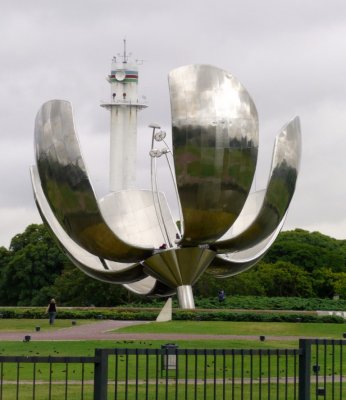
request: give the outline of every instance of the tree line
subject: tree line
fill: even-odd
[[[227,296],[238,295],[249,295],[278,297],[332,298],[337,295],[346,300],[346,240],[338,240],[317,232],[310,232],[300,229],[281,232],[270,250],[258,264],[248,271],[233,277],[221,280],[205,273],[194,287],[195,297],[216,297],[219,290],[223,289]],[[44,225],[40,224],[31,224],[23,232],[14,236],[8,249],[0,246],[0,306],[41,306],[46,304],[49,298],[56,297],[60,305],[73,306],[113,306],[132,303],[148,302],[147,298],[141,297],[129,292],[120,285],[114,285],[97,281],[80,272],[57,247]]]

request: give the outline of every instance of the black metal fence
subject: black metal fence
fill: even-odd
[[[340,340],[300,340],[298,349],[181,349],[171,344],[158,349],[96,349],[94,357],[26,357],[0,356],[0,400],[40,400],[89,400],[129,400],[133,399],[186,400],[317,400],[322,399],[339,400],[346,399],[346,380],[343,364],[346,341]]]

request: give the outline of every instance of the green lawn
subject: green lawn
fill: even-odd
[[[298,358],[273,355],[269,358],[263,358],[238,355],[234,358],[202,354],[198,356],[190,355],[188,361],[185,355],[179,355],[179,378],[183,381],[178,385],[179,397],[184,397],[186,389],[190,396],[200,398],[213,399],[215,390],[218,397],[222,398],[223,385],[210,385],[209,380],[213,380],[214,371],[218,380],[226,376],[226,396],[231,398],[231,390],[235,390],[235,398],[240,398],[243,389],[245,398],[249,398],[250,385],[246,384],[242,389],[237,382],[234,386],[229,383],[232,376],[239,380],[242,376],[248,380],[253,374],[256,384],[262,375],[264,380],[269,370],[272,377],[279,376],[283,379],[285,371],[290,378],[296,373]],[[15,399],[17,395],[14,383],[18,379],[22,384],[19,390],[19,396],[21,400],[32,398],[33,387],[25,384],[35,378],[39,383],[35,388],[38,398],[47,398],[48,390],[52,391],[52,399],[63,399],[67,390],[71,395],[71,399],[80,399],[82,388],[80,380],[85,377],[84,399],[92,399],[92,384],[94,373],[92,364],[86,364],[83,370],[81,364],[54,364],[44,363],[30,364],[13,362],[4,364],[1,372],[4,382],[3,391],[6,399]],[[345,325],[335,324],[221,322],[206,322],[174,321],[167,323],[146,323],[122,329],[116,332],[171,333],[205,333],[219,335],[226,334],[247,335],[304,336],[341,338]],[[93,356],[96,348],[159,348],[169,340],[140,340],[66,341],[0,341],[0,356]],[[161,367],[161,358],[153,354],[147,358],[136,354],[128,356],[109,357],[109,365],[110,393],[114,394],[113,389],[116,376],[119,381],[119,400],[125,392],[124,382],[127,373],[130,382],[127,388],[130,398],[136,395],[134,383],[137,371],[142,380],[147,376],[150,381],[148,385],[149,397],[156,391],[154,384],[156,373]],[[271,341],[249,340],[245,339],[233,340],[173,340],[182,349],[219,349],[298,348],[298,340],[281,340]],[[46,320],[0,320],[0,333],[6,331],[35,329],[38,325],[43,329],[59,329],[72,325],[70,320],[57,320],[55,325],[51,328]],[[325,356],[328,366],[335,356],[336,363],[335,374],[339,373],[341,355],[339,349],[331,356],[330,349],[324,354],[321,347],[318,364],[323,365]],[[176,398],[175,387],[172,383],[168,389],[168,399]],[[140,384],[138,391],[139,398],[147,396],[145,384]],[[278,388],[273,384],[270,388],[272,399],[276,398]],[[255,383],[253,399],[259,399],[257,392],[258,388]],[[196,387],[193,383],[196,375],[201,382]],[[286,387],[283,382],[280,386],[280,396]],[[189,379],[189,384],[184,388],[184,378]],[[78,324],[96,321],[78,320]],[[165,391],[165,385],[160,385],[158,391]],[[316,357],[313,352],[312,363],[317,363]],[[53,382],[51,389],[47,383],[51,378]],[[264,396],[266,389],[266,380],[263,384]],[[204,387],[203,380],[207,378],[208,384]],[[294,399],[293,395],[289,394],[287,399]],[[68,387],[63,384],[65,380],[69,382]],[[291,392],[292,385],[286,385]],[[185,372],[187,361],[189,366]]]
[[[294,323],[286,323],[282,322],[278,323],[264,322],[241,322],[207,321],[172,321],[159,323],[154,322],[122,328],[113,332],[126,333],[144,333],[201,334],[228,335],[255,335],[278,336],[295,336],[302,337],[306,336],[320,338],[342,338],[343,332],[346,332],[346,328],[344,324]]]
[[[37,326],[39,326],[41,331],[51,331],[72,326],[72,320],[64,319],[56,319],[54,325],[49,325],[48,317],[47,319],[0,319],[0,334],[3,332],[24,332],[29,333],[35,331]],[[88,323],[96,323],[96,320],[75,320],[76,324],[81,325]]]
[[[238,384],[233,385],[227,384],[224,391],[222,386],[209,384],[205,385],[201,384],[195,385],[191,384],[187,387],[182,384],[176,386],[172,383],[166,387],[163,385],[157,387],[152,383],[149,385],[140,384],[137,389],[132,383],[126,386],[122,384],[117,386],[117,395],[115,395],[114,385],[109,385],[108,390],[108,398],[121,400],[130,399],[155,399],[155,398],[171,400],[180,399],[197,399],[214,400],[218,398],[222,399],[224,394],[226,399],[239,399],[241,398],[257,400],[269,398],[268,393],[272,394],[270,398],[275,399],[277,394],[277,387],[273,384],[269,390],[266,383],[261,385],[261,395],[259,395],[259,385],[255,384],[250,394],[250,386],[246,384],[243,388]],[[37,385],[35,389],[35,399],[44,399],[59,400],[64,399],[66,394],[69,400],[93,400],[93,386],[89,383],[83,386],[79,385],[69,385],[67,389],[64,384],[56,385],[52,385],[51,389],[46,385]],[[13,385],[8,385],[3,392],[3,398],[7,400],[14,400],[19,398],[21,400],[29,400],[33,398],[33,387],[30,385],[20,385],[19,393],[17,398],[16,387]],[[279,395],[288,400],[293,400],[297,398],[294,394],[294,390],[293,385],[287,385],[287,398],[285,394],[286,389],[282,386],[279,390]]]

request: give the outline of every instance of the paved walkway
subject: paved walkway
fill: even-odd
[[[148,334],[138,333],[135,334],[111,332],[114,330],[127,326],[147,323],[143,321],[123,321],[107,320],[88,324],[78,325],[78,319],[76,324],[66,328],[62,328],[55,331],[23,332],[6,332],[0,333],[0,341],[22,341],[25,335],[30,335],[32,340],[37,341],[62,340],[60,341],[75,340],[110,340],[115,341],[134,340],[138,341],[159,340],[206,340],[234,340],[238,339],[259,340],[259,335],[222,335],[194,334],[158,334],[152,333]],[[297,336],[266,336],[266,340],[298,340]]]

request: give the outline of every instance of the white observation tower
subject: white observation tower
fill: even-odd
[[[109,109],[111,114],[110,135],[110,191],[112,192],[134,188],[136,179],[136,156],[137,134],[137,111],[147,107],[147,105],[139,102],[137,89],[138,85],[138,70],[137,63],[129,62],[129,57],[126,51],[126,41],[124,38],[124,48],[123,55],[119,57],[121,61],[114,57],[111,66],[111,71],[107,78],[111,88],[110,101],[102,103],[101,106]]]

